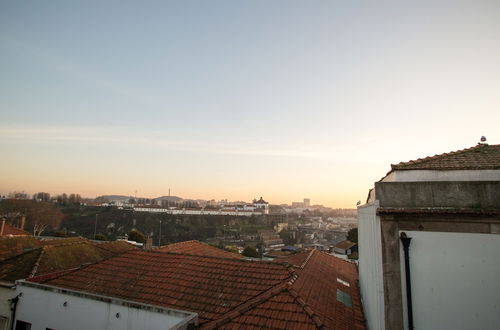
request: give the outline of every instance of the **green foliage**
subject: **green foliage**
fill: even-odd
[[[358,243],[358,228],[354,228],[348,231],[347,239],[352,242],[357,243]]]
[[[97,240],[103,241],[107,241],[108,239],[104,234],[100,233],[99,233],[95,235],[94,239]]]
[[[145,243],[146,242],[146,238],[144,234],[141,232],[135,229],[134,229],[129,232],[128,237],[129,240],[141,243]],[[97,238],[97,235],[96,236]]]
[[[259,257],[259,254],[255,248],[250,246],[246,246],[241,254],[248,257],[257,258]]]
[[[359,256],[358,252],[352,252],[349,256],[348,254],[348,259],[353,259],[357,260],[359,257]]]

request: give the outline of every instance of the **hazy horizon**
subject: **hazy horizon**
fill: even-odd
[[[166,195],[170,186],[177,195],[197,199],[249,200],[258,196],[277,204],[310,198],[313,203],[348,209],[365,200],[369,189],[390,170],[390,164],[472,147],[485,135],[491,145],[500,143],[500,1],[439,1],[399,2],[291,1],[148,1],[144,2],[92,1],[3,1],[0,6],[0,191],[4,194],[16,190],[76,193],[86,196],[110,194],[157,196]]]

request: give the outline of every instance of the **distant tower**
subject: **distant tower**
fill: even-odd
[[[305,198],[303,199],[304,207],[308,208],[306,207],[310,207],[310,200],[309,198]]]

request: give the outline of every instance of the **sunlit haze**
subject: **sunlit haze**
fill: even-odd
[[[14,191],[62,193],[78,193],[88,198],[108,193],[154,197],[170,194],[185,198],[247,200],[262,196],[273,205],[310,198],[312,203],[335,207],[355,207],[356,201],[365,199],[369,188],[390,170],[390,164],[474,146],[483,134],[492,145],[500,142],[500,1],[428,1],[406,2],[313,1],[1,1],[0,10],[0,194]]]

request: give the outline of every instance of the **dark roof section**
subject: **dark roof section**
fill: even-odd
[[[400,164],[391,165],[392,170],[475,170],[500,169],[500,145],[477,144],[477,146],[453,152],[445,153],[411,161],[398,163]]]
[[[195,240],[174,243],[160,247],[156,249],[157,251],[168,252],[174,252],[194,255],[233,258],[240,259],[244,257],[239,254],[229,252],[223,250]]]
[[[65,243],[65,240],[59,240],[62,244],[54,245],[56,244],[47,245],[33,249],[7,259],[0,261],[0,281],[9,282],[14,282],[17,280],[77,267],[89,263],[94,263],[127,251],[134,247],[129,244],[122,246],[120,245],[121,249],[113,242],[97,244],[93,244],[87,241],[80,241]],[[107,250],[105,246],[113,246],[114,250]]]
[[[14,236],[10,237],[8,236],[0,237],[0,261],[23,253],[33,249],[41,246],[41,242],[32,236]]]

